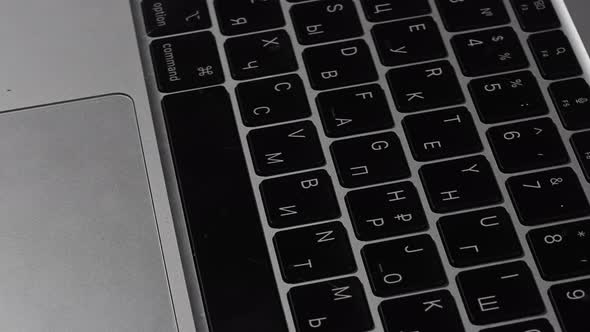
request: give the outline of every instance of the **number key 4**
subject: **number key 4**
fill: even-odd
[[[480,31],[454,36],[451,41],[454,49],[456,53],[463,72],[466,76],[477,76],[525,68],[529,63],[517,36],[514,30],[509,27]]]

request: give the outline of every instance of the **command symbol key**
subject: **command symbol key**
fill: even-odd
[[[169,38],[161,39],[154,41],[151,45],[151,51],[159,90],[163,92],[174,92],[182,90],[198,88],[224,83],[224,77],[216,44],[212,33],[208,32],[202,32],[200,33],[192,34]]]

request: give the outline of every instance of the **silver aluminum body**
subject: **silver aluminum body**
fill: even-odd
[[[123,94],[133,99],[153,211],[152,226],[138,242],[151,248],[158,256],[146,269],[164,274],[165,278],[155,277],[163,282],[146,282],[145,287],[163,287],[152,292],[160,295],[150,300],[156,301],[163,317],[173,309],[178,331],[207,331],[199,290],[181,207],[159,104],[162,95],[157,91],[149,56],[149,40],[144,33],[139,0],[55,0],[50,2],[37,0],[20,0],[3,2],[0,24],[0,40],[4,46],[0,63],[0,111],[5,112],[111,94]],[[586,73],[590,73],[590,61],[583,43],[590,47],[590,22],[586,17],[590,11],[590,4],[585,0],[554,0],[565,31],[574,45]],[[469,332],[477,332],[480,328],[470,325],[453,277],[460,271],[450,266],[444,254],[443,260],[449,274],[450,284],[449,288],[459,303],[460,312]],[[546,316],[556,329],[560,331],[546,292],[551,283],[545,282],[535,273],[548,309]],[[276,275],[290,329],[295,330],[286,300],[288,285],[283,283],[277,268]],[[224,39],[212,14],[213,23],[212,31],[216,35],[226,76],[229,71],[223,48]],[[381,300],[366,290],[376,325],[375,331],[383,331],[376,309]],[[84,296],[84,288],[78,288],[66,297],[53,297],[57,305],[66,305],[65,301],[76,296]],[[426,199],[415,170],[422,164],[409,160],[414,173],[411,179],[416,183],[421,197]],[[262,215],[267,242],[272,253],[272,237],[276,230],[271,229]],[[70,271],[85,274],[90,267],[84,262],[70,265]],[[553,107],[550,114],[566,140],[572,133],[563,129]],[[291,4],[283,1],[288,33],[294,31],[288,13]],[[302,67],[298,72],[304,79],[311,101],[318,94],[309,87],[305,71]],[[569,144],[570,165],[581,177],[582,173]],[[363,18],[366,39],[375,55],[375,48],[368,32],[372,26]],[[366,244],[351,237],[357,260],[360,264],[360,248]],[[394,130],[402,140],[406,154],[410,156],[408,144],[399,125]],[[375,57],[383,88],[388,87],[383,76],[389,68],[381,66]],[[427,232],[437,241],[439,252],[444,252],[435,226]],[[517,220],[514,210],[509,201],[506,190],[502,186],[508,212]],[[525,234],[530,229],[515,223],[521,240],[525,245]],[[396,123],[401,123],[402,114],[396,111],[390,96],[388,96]],[[68,331],[67,320],[58,321],[59,316],[55,316],[55,324],[62,323],[56,331]],[[354,275],[368,284],[367,274],[359,263],[360,270]],[[534,263],[529,249],[525,246],[525,261],[534,269]],[[30,256],[38,254],[42,244],[31,242]],[[425,205],[432,227],[439,217]],[[0,285],[17,281],[3,273],[0,277]],[[338,197],[343,208],[346,190],[337,187]],[[13,188],[0,187],[2,195],[17,195]],[[332,140],[324,136],[322,142],[325,154],[329,155],[328,147]],[[340,219],[352,235],[350,220],[346,214]],[[76,251],[75,243],[57,243],[54,248],[68,245],[69,250]],[[34,324],[28,329],[14,325],[13,331],[36,331]],[[489,145],[484,142],[486,158],[494,160]],[[499,181],[508,178],[492,163]],[[332,176],[336,177],[334,165],[330,160],[326,168]],[[229,79],[225,85],[230,92],[238,83]],[[263,180],[252,172],[253,186],[257,186]],[[293,39],[300,64],[302,48]],[[311,119],[317,127],[322,126],[315,111]],[[238,123],[244,144],[247,128]],[[6,255],[9,264],[16,264],[17,256]],[[459,75],[465,91],[469,79]],[[442,29],[448,48],[451,35]],[[510,11],[513,26],[519,31],[514,14]],[[59,229],[68,230],[70,225],[64,220]],[[435,9],[433,16],[442,28],[441,20]],[[106,324],[95,326],[96,330],[109,330]],[[521,41],[525,46],[527,34],[520,32]],[[478,126],[482,133],[489,127],[479,122]],[[455,56],[451,55],[448,59],[458,68]],[[130,310],[127,323],[133,322],[134,316]],[[18,322],[19,317],[7,317],[9,322]],[[278,268],[276,256],[272,254],[272,264]],[[238,111],[237,102],[232,95],[236,116]],[[260,194],[256,192],[257,202],[262,209]],[[543,89],[550,83],[539,79]],[[590,186],[585,182],[586,193],[590,196]],[[466,105],[474,112],[473,104],[469,101]],[[0,296],[0,305],[11,305],[3,300]],[[530,68],[538,76],[538,71],[534,65]],[[2,156],[4,162],[12,156]],[[14,237],[15,243],[25,246]],[[164,289],[168,297],[161,297]],[[360,13],[360,2],[355,0]],[[250,170],[253,165],[247,157]],[[213,0],[208,8],[212,12]],[[113,232],[118,228],[114,226],[109,230]],[[30,205],[28,209],[40,209]],[[531,52],[526,48],[531,61]],[[78,325],[71,325],[71,331]],[[113,285],[105,284],[105,289]]]

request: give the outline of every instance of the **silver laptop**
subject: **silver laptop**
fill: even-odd
[[[583,0],[105,0],[3,1],[0,25],[0,157],[0,263],[0,331],[284,332],[291,331],[484,332],[589,332],[590,328],[590,96],[589,76],[590,4]]]

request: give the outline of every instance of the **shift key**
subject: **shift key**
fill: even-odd
[[[193,34],[179,36],[170,38],[160,39],[151,43],[151,52],[153,61],[159,90],[163,92],[172,92],[209,86],[224,83],[224,77],[216,42],[211,32],[203,32]]]

